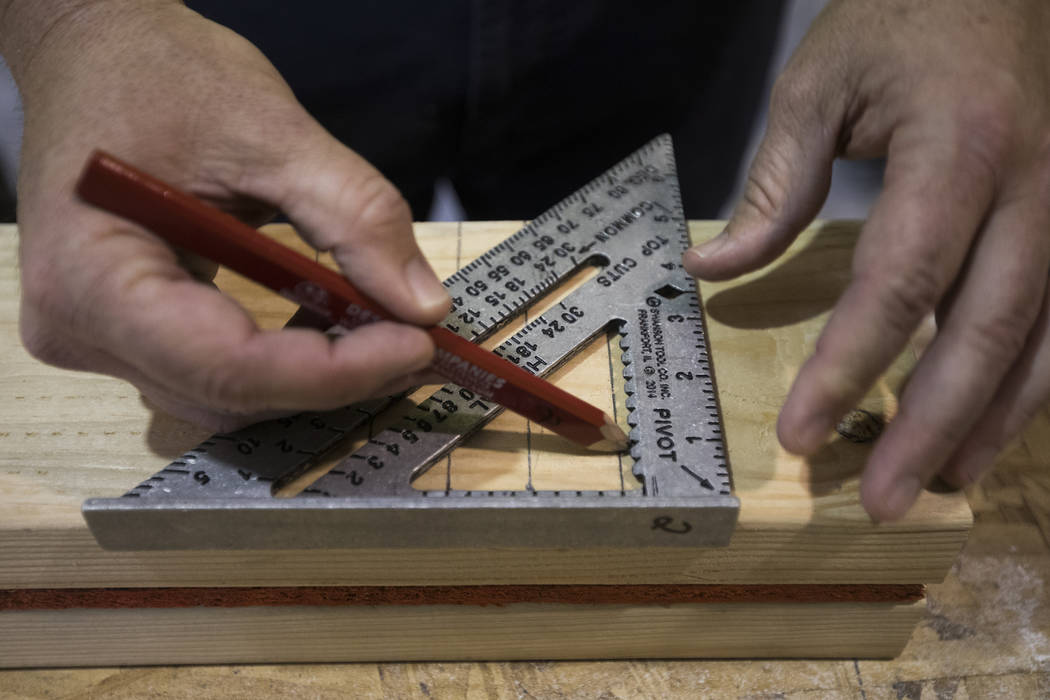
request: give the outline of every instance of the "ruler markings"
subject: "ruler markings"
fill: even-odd
[[[652,520],[654,533],[606,533],[611,537],[664,537],[659,533],[693,532],[692,538],[666,544],[727,540],[736,502],[709,498],[703,480],[729,495],[730,480],[698,295],[679,260],[689,242],[669,139],[657,139],[466,265],[462,265],[462,225],[457,226],[456,271],[444,283],[456,303],[444,325],[473,340],[484,340],[522,311],[525,323],[496,352],[535,375],[551,372],[613,323],[618,325],[634,473],[642,485],[641,491],[625,489],[621,456],[619,496],[627,507],[649,508],[647,499],[686,498],[694,522],[708,521],[709,527],[661,527],[663,515]],[[513,504],[514,491],[457,491],[451,486],[451,450],[499,411],[460,387],[448,385],[384,430],[375,431],[374,417],[394,400],[390,398],[326,413],[312,413],[216,437],[161,471],[168,475],[163,491],[147,488],[134,495],[143,505],[168,498],[221,498],[228,514],[236,514],[236,497],[253,499],[270,494],[267,482],[300,468],[301,458],[319,455],[357,426],[369,424],[369,440],[295,499],[273,499],[272,512],[304,505],[303,499],[323,499],[352,506],[370,499],[396,497],[415,515],[414,501],[431,496],[416,522],[427,523],[425,510],[443,503],[455,508],[465,498],[500,501],[489,529],[500,531],[498,515]],[[600,268],[579,289],[533,318],[527,307],[587,264],[597,261]],[[607,498],[606,491],[537,491],[533,484],[531,424],[526,426],[529,499],[521,504],[548,498],[561,505]],[[439,460],[445,464],[445,491],[415,491],[409,480]],[[85,515],[106,510],[113,498],[85,504]],[[138,511],[125,509],[125,531]],[[387,541],[374,531],[375,542]],[[238,534],[250,541],[252,532]],[[610,347],[609,370],[614,372]]]

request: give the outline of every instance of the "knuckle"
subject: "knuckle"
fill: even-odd
[[[867,286],[872,289],[878,303],[883,312],[885,324],[904,334],[910,334],[917,324],[935,308],[943,293],[944,286],[932,269],[926,265],[907,265],[893,268],[883,274],[875,272],[865,281]]]
[[[771,121],[775,121],[784,129],[792,133],[802,133],[813,128],[814,124],[829,125],[844,119],[845,100],[850,91],[842,82],[842,74],[828,71],[826,66],[816,66],[810,58],[799,62],[792,62],[775,80],[770,92],[769,113]]]
[[[930,443],[939,447],[938,451],[949,455],[957,446],[961,444],[970,433],[971,427],[967,421],[959,420],[925,420],[916,422],[922,427],[922,432]],[[933,476],[941,465],[941,462],[931,462],[923,467],[924,476],[928,478]]]
[[[411,223],[411,214],[408,204],[396,187],[377,172],[372,172],[356,185],[352,194],[354,218],[352,229],[361,237],[384,237],[392,230],[403,224]]]
[[[203,403],[211,409],[224,414],[243,414],[262,409],[258,404],[258,398],[246,379],[245,362],[232,358],[223,358],[225,360],[217,362],[202,370],[197,382],[201,388],[200,393]]]
[[[43,363],[67,369],[110,373],[105,366],[99,363],[98,348],[85,343],[79,338],[68,333],[67,326],[51,317],[41,314],[30,305],[23,304],[19,321],[19,333],[22,345],[30,356]]]
[[[1014,100],[1009,97],[997,98],[993,95],[978,99],[970,99],[962,102],[956,112],[959,124],[963,127],[962,132],[993,151],[998,151],[1009,142],[1011,133],[1018,122],[1017,108],[1013,104]]]
[[[70,354],[69,342],[63,330],[70,328],[77,315],[74,305],[68,302],[61,284],[52,284],[50,279],[24,268],[22,272],[22,292],[19,331],[23,346],[32,357],[48,364],[65,366]]]
[[[19,328],[22,344],[30,356],[44,363],[54,365],[62,364],[66,354],[62,350],[64,343],[48,328],[46,323],[41,323],[39,319],[24,312]]]
[[[1020,355],[1026,344],[1028,335],[1034,322],[1036,310],[1032,304],[1014,303],[994,313],[978,315],[960,328],[963,343],[985,361],[1003,368]]]
[[[987,80],[980,97],[966,96],[953,109],[958,130],[957,136],[961,154],[976,162],[992,173],[999,171],[1003,162],[1010,158],[1019,130],[1024,120],[1024,98],[1019,85],[1009,77]]]
[[[790,116],[798,116],[807,106],[817,103],[820,97],[820,90],[816,81],[808,78],[809,73],[798,69],[788,68],[779,75],[775,80],[771,91],[770,104],[771,111]]]
[[[742,198],[746,204],[768,220],[776,220],[787,203],[788,197],[788,160],[774,147],[767,147],[749,170]]]
[[[55,318],[61,310],[67,308],[64,298],[64,288],[60,280],[55,280],[48,264],[37,264],[35,260],[23,260],[21,267],[22,309],[30,309],[43,318]]]
[[[814,390],[824,404],[834,406],[844,414],[849,409],[849,405],[854,402],[858,396],[862,396],[868,388],[868,381],[850,368],[829,364],[825,359],[823,371],[816,375],[814,383]],[[826,358],[826,339],[823,343],[819,342],[814,356]]]

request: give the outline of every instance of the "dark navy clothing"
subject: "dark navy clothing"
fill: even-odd
[[[404,192],[417,218],[426,217],[437,177],[450,177],[470,219],[523,219],[533,217],[660,132],[670,132],[674,137],[686,212],[692,218],[714,217],[729,194],[762,91],[780,17],[780,0],[738,0],[734,2],[591,0],[369,0],[354,2],[252,0],[190,0],[189,6],[250,39],[275,64],[305,106],[330,132],[375,165]]]

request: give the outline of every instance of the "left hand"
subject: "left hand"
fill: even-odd
[[[956,485],[970,484],[991,467],[995,457],[1050,397],[1050,17],[1050,4],[1043,0],[945,0],[877,2],[838,0],[824,10],[775,85],[766,136],[751,168],[745,193],[723,235],[685,254],[684,263],[695,276],[722,280],[759,267],[777,258],[818,211],[828,191],[833,158],[887,157],[884,188],[862,230],[854,256],[852,282],[839,300],[809,360],[801,368],[779,417],[778,437],[788,451],[805,455],[819,450],[839,418],[853,407],[902,349],[923,318],[936,311],[938,334],[915,369],[900,400],[899,413],[875,445],[862,478],[861,493],[865,508],[877,522],[901,518],[935,474]]]

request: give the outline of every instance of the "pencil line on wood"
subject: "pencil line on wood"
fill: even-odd
[[[615,424],[619,425],[617,410],[617,397],[615,375],[612,350],[612,345],[619,336],[618,328],[615,332],[606,334],[606,345],[612,409],[612,416]],[[620,482],[620,490],[624,492],[625,486],[623,471],[623,463],[622,453],[617,453],[618,467],[618,474]]]
[[[459,270],[462,266],[461,254],[462,248],[462,221],[458,221],[456,228],[456,239],[455,270]],[[452,451],[446,457],[445,464],[446,473],[445,488],[446,494],[451,491]]]
[[[526,420],[526,447],[527,469],[527,478],[526,491],[534,493],[532,459],[531,441],[532,433],[530,420]],[[524,312],[523,326],[527,326],[529,322],[529,308],[527,305]],[[521,221],[521,227],[527,226],[528,221]]]

